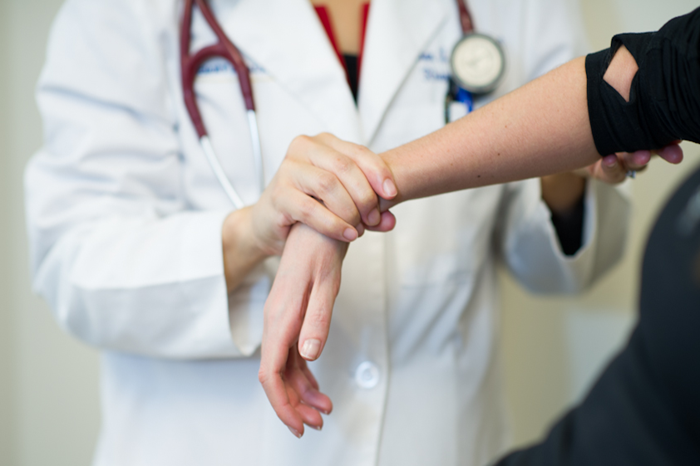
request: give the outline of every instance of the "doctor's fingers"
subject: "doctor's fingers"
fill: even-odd
[[[679,164],[683,159],[683,151],[679,144],[681,141],[677,141],[659,150],[642,150],[634,152],[623,152],[607,156],[603,158],[592,167],[591,173],[594,177],[610,183],[618,183],[624,180],[627,175],[630,171],[639,172],[644,171],[647,167],[652,157],[657,155],[672,164]]]
[[[385,199],[393,199],[398,193],[393,173],[382,157],[370,150],[364,146],[339,139],[331,134],[327,133],[322,133],[315,137],[322,141],[329,146],[352,159],[360,168],[376,194]]]
[[[623,153],[609,155],[604,157],[593,165],[589,167],[589,173],[594,178],[609,184],[617,184],[623,182],[626,178],[627,174],[629,170],[642,170],[645,165],[638,165],[634,164],[635,168],[628,167],[627,162],[627,158],[624,153]]]
[[[674,142],[660,149],[650,150],[640,150],[633,152],[620,152],[616,154],[619,162],[628,170],[643,170],[654,156],[658,156],[670,163],[677,164],[681,162],[683,158],[683,151],[680,145],[680,141],[674,141]]]
[[[380,220],[377,195],[365,174],[356,161],[345,153],[323,143],[318,143],[316,139],[312,139],[312,143],[308,144],[304,154],[313,165],[335,176],[350,196],[360,214],[362,222],[368,225],[377,225]],[[324,200],[332,211],[346,220],[351,221],[340,211],[335,211],[324,197]]]
[[[352,225],[357,225],[364,220],[356,202],[357,193],[352,193],[335,173],[322,167],[316,166],[309,166],[304,169],[304,174],[296,177],[296,185],[299,190],[323,202],[327,209],[336,215]],[[376,196],[368,184],[366,192],[372,197],[376,210],[377,199]],[[355,170],[363,177],[358,169]],[[379,219],[377,218],[375,224]]]
[[[396,224],[396,219],[392,212],[387,211],[381,212],[381,219],[379,224],[375,226],[371,227],[367,227],[367,230],[374,231],[383,232],[392,231]]]
[[[661,149],[653,151],[652,152],[669,163],[673,164],[677,164],[681,163],[684,157],[683,150],[680,145],[681,141],[677,141]]]
[[[355,240],[360,234],[358,230],[359,222],[354,226],[331,211],[325,203],[315,199],[316,195],[310,189],[308,194],[298,190],[291,190],[285,196],[281,196],[275,201],[277,210],[286,212],[291,219],[291,223],[299,222],[308,226],[327,237],[346,242]],[[337,199],[330,199],[330,203],[335,209],[342,210]],[[347,194],[346,205],[354,205]],[[355,218],[360,218],[355,209],[356,214]]]

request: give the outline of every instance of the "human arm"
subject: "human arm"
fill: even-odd
[[[174,6],[112,1],[97,2],[71,0],[62,9],[53,28],[46,63],[38,89],[38,100],[45,125],[45,144],[26,169],[27,214],[35,289],[47,299],[60,325],[87,343],[106,349],[168,358],[212,358],[250,355],[259,343],[257,314],[261,315],[269,280],[268,263],[226,250],[225,241],[244,252],[252,252],[253,214],[247,222],[235,215],[206,163],[182,107],[178,82],[168,64],[173,57],[167,41],[158,39],[176,34],[167,18],[176,14]],[[325,197],[311,185],[290,185],[289,181],[303,181],[297,168],[279,172],[290,175],[284,180],[278,178],[271,186],[289,185],[265,202],[273,207],[260,210],[258,230],[273,231],[263,243],[282,241],[287,225],[273,217],[287,210],[289,222],[297,219],[287,206],[273,205],[279,198],[295,206],[291,191],[307,196],[306,205],[322,206],[308,194]],[[329,171],[327,166],[313,166],[313,154],[305,150],[307,168]],[[363,190],[376,200],[374,190],[362,175]],[[230,266],[248,268],[231,280]],[[237,158],[241,145],[235,145],[226,160]],[[323,158],[344,166],[337,156]],[[286,157],[297,165],[305,162],[297,157]],[[334,186],[345,186],[338,176]],[[238,128],[229,128],[234,140]]]
[[[700,321],[696,306],[700,300],[700,232],[695,201],[700,183],[700,171],[695,171],[674,194],[661,213],[650,235],[643,261],[639,321],[627,344],[602,373],[582,402],[560,418],[541,442],[506,456],[495,464],[499,466],[556,466],[594,464],[603,466],[624,464],[647,465],[699,464],[700,458],[697,442],[700,407],[696,394],[700,386],[700,377],[695,369],[698,351],[697,327]]]
[[[585,61],[581,58],[566,65],[522,88],[427,137],[383,154],[395,175],[400,194],[394,202],[385,202],[385,208],[400,201],[461,189],[505,182],[532,176],[562,172],[594,164],[592,170],[603,170],[588,119]],[[612,83],[620,87],[617,92],[624,92],[623,84],[635,75],[634,65],[623,59],[624,53],[617,55],[609,69],[613,73],[620,67],[622,79],[616,82],[613,74]],[[661,156],[672,162],[680,162],[681,154],[679,147],[668,140],[672,144],[658,151]],[[274,373],[276,369],[269,364],[264,352],[260,373]],[[304,326],[297,346],[301,352],[305,343]],[[623,157],[644,157],[640,165],[646,162],[650,154],[637,154]],[[329,314],[332,308],[332,301],[324,306]],[[325,336],[320,338],[322,348]],[[460,142],[469,141],[469,145]]]
[[[603,155],[625,150],[653,149],[669,161],[678,162],[681,157],[680,148],[673,143],[683,139],[700,142],[700,91],[694,84],[700,74],[698,47],[700,9],[668,22],[658,33],[620,35],[613,38],[613,48],[572,61],[464,118],[428,136],[386,153],[385,158],[390,164],[400,162],[408,171],[395,174],[399,177],[407,176],[408,191],[404,193],[398,178],[400,195],[408,198],[565,171],[589,165]],[[470,147],[459,143],[467,137],[479,135],[478,141]],[[447,181],[435,190],[436,180]],[[427,169],[427,176],[421,176],[421,168]]]
[[[386,225],[394,226],[391,212],[379,212],[376,191],[391,198],[397,193],[390,171],[381,158],[362,146],[341,140],[325,132],[314,137],[300,136],[293,140],[281,165],[255,205],[231,212],[224,221],[222,238],[225,276],[229,292],[234,290],[254,267],[268,257],[281,255],[290,228],[297,222],[307,224],[320,233],[340,241],[352,241],[363,234],[365,228],[386,232]]]
[[[597,151],[588,117],[585,59],[581,56],[457,121],[427,136],[382,154],[395,176],[400,195],[392,201],[384,203],[386,208],[401,201],[453,191],[576,170],[599,162],[601,156]],[[664,158],[678,162],[680,148],[676,145],[671,145],[657,151]],[[627,70],[632,66],[628,61],[612,60],[611,68],[621,67]],[[468,140],[470,144],[459,144]]]
[[[324,423],[318,412],[329,414],[333,404],[327,396],[319,392],[319,387],[306,365],[306,360],[315,360],[323,349],[330,325],[333,304],[339,290],[342,261],[347,251],[347,243],[330,239],[301,224],[297,224],[292,229],[269,297],[265,304],[265,318],[259,379],[273,408],[281,419],[298,438],[304,434],[304,424],[320,429]]]

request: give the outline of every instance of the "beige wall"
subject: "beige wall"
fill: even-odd
[[[12,375],[14,356],[13,321],[9,296],[11,289],[10,283],[11,269],[3,264],[8,264],[12,246],[10,239],[9,205],[7,201],[10,197],[8,186],[9,172],[8,167],[10,157],[8,140],[9,132],[7,127],[9,122],[8,102],[9,94],[9,86],[5,67],[0,65],[0,464],[14,464],[14,413],[12,409],[13,392]],[[7,31],[8,22],[7,17],[7,6],[6,2],[0,2],[0,64],[6,65],[8,57],[7,48],[9,35]]]
[[[22,203],[22,170],[28,158],[40,145],[41,127],[33,99],[33,88],[43,59],[48,26],[61,2],[57,0],[0,0],[0,216],[0,372],[0,464],[11,466],[76,466],[89,464],[99,423],[97,387],[98,367],[96,353],[62,333],[53,322],[45,305],[30,293]],[[514,416],[515,440],[521,443],[537,438],[561,410],[579,397],[601,365],[622,341],[633,322],[639,261],[644,239],[663,198],[674,183],[700,161],[698,146],[687,145],[687,161],[681,170],[657,163],[632,185],[636,207],[633,222],[633,233],[624,262],[592,290],[580,298],[534,298],[524,293],[506,277],[504,291],[503,348],[508,397]],[[605,47],[612,33],[622,30],[648,30],[657,28],[670,17],[688,11],[697,6],[697,0],[582,0],[584,16],[594,49]]]
[[[61,3],[57,0],[0,0],[3,39],[0,43],[0,77],[5,98],[0,111],[4,133],[0,145],[4,155],[0,161],[2,226],[0,235],[3,245],[9,245],[3,252],[0,274],[4,287],[0,296],[0,311],[2,344],[11,346],[0,357],[7,355],[9,364],[3,364],[0,383],[3,389],[0,407],[10,406],[10,415],[2,416],[1,427],[9,419],[10,431],[0,442],[9,442],[8,448],[0,447],[0,464],[10,466],[76,466],[89,464],[99,423],[97,391],[97,354],[59,331],[45,304],[31,294],[23,214],[22,191],[23,168],[29,157],[41,144],[41,125],[33,98],[34,88],[43,60],[49,25]]]

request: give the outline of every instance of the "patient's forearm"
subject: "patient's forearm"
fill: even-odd
[[[615,35],[610,49],[574,60],[434,133],[418,140],[382,154],[396,176],[400,201],[468,188],[563,172],[583,167],[597,161],[599,156],[621,151],[666,150],[680,139],[700,143],[700,104],[698,46],[700,35],[700,7],[689,14],[673,19],[656,33]]]
[[[600,158],[595,146],[588,117],[586,86],[585,60],[582,56],[430,135],[382,154],[394,173],[401,201],[464,189],[569,171],[589,165]]]

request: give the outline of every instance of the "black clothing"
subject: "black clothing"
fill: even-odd
[[[563,253],[568,256],[573,256],[581,248],[583,241],[583,237],[585,213],[585,194],[579,200],[571,211],[564,214],[557,214],[552,211],[551,220],[556,232]]]
[[[648,241],[643,263],[639,321],[627,345],[605,370],[582,403],[566,414],[552,429],[544,442],[509,455],[496,466],[700,466],[700,169],[678,189],[659,216]],[[589,112],[596,146],[600,154],[662,147],[678,138],[700,142],[700,8],[689,14],[670,21],[658,33],[617,35],[613,40],[612,49],[587,56]],[[623,43],[637,60],[639,71],[633,82],[630,102],[626,103],[602,78],[614,51]]]
[[[349,85],[354,99],[357,104],[359,81],[358,55],[348,54],[342,54],[345,62],[345,67]]]
[[[580,406],[573,409],[555,425],[544,442],[533,447],[511,454],[499,462],[497,466],[650,466],[700,465],[700,317],[700,169],[678,189],[659,217],[650,236],[644,258],[640,304],[640,318],[627,346],[608,366]]]
[[[657,32],[637,34],[621,34],[614,37],[610,48],[586,57],[586,70],[588,81],[588,110],[596,148],[600,154],[607,155],[621,151],[630,152],[641,149],[659,149],[676,140],[689,140],[700,144],[700,7],[689,14],[671,20]],[[637,62],[639,70],[632,82],[629,102],[625,102],[621,95],[602,79],[615,52],[622,45],[626,46]]]

